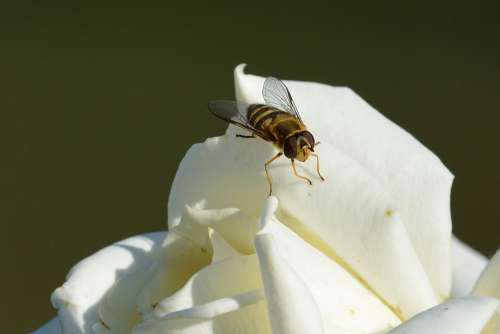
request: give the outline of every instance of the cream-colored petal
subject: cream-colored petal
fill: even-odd
[[[168,235],[163,245],[164,250],[162,256],[155,264],[155,268],[150,269],[153,273],[138,295],[137,303],[139,312],[144,316],[146,316],[153,311],[154,306],[163,299],[171,295],[183,286],[194,273],[210,263],[213,251],[211,247],[208,229],[188,220],[183,220],[183,222],[169,231]]]
[[[181,318],[179,319],[169,319],[164,321],[160,319],[151,319],[146,321],[135,328],[132,332],[134,334],[166,334],[164,333],[173,334],[214,334],[212,324],[211,322],[204,319],[185,319]]]
[[[457,237],[452,237],[452,265],[453,269],[452,282],[452,297],[460,297],[468,295],[472,290],[483,269],[487,266],[487,258],[461,241]]]
[[[154,272],[150,266],[145,266],[132,273],[128,273],[124,275],[118,275],[117,281],[100,302],[98,306],[99,322],[93,327],[94,331],[104,332],[109,331],[115,333],[129,333],[135,326],[141,322],[141,317],[137,305],[137,299],[139,294],[142,289],[152,277]]]
[[[258,230],[259,226],[258,219],[252,218],[244,214],[240,209],[234,208],[229,208],[205,210],[194,207],[186,206],[185,211],[183,215],[183,219],[188,219],[202,226],[208,226],[212,228],[222,235],[226,242],[238,251],[244,254],[250,254],[255,253],[253,241],[254,237]]]
[[[331,145],[346,154],[366,169],[390,194],[396,200],[395,205],[409,233],[411,240],[436,292],[442,298],[449,296],[451,275],[450,258],[451,218],[450,213],[450,192],[453,176],[434,154],[404,130],[386,118],[350,89],[345,87],[335,87],[311,82],[285,81],[295,101],[304,121],[321,145]],[[261,90],[265,78],[243,73],[244,63],[235,69],[235,89],[238,100],[250,103],[263,102]],[[334,161],[324,169],[324,174],[330,175],[336,172]],[[320,154],[322,162],[330,158],[326,153]],[[310,164],[309,170],[313,173],[314,167]]]
[[[133,334],[161,334],[165,333],[174,334],[230,334],[234,333],[249,334],[263,334],[270,333],[266,320],[261,319],[260,314],[265,314],[265,302],[263,301],[264,295],[263,291],[257,290],[235,296],[224,298],[183,310],[169,314],[159,319],[149,319],[134,329]]]
[[[473,290],[472,294],[478,296],[490,296],[500,298],[500,251],[499,249],[482,272]]]
[[[61,326],[58,317],[56,317],[52,319],[31,334],[63,334]]]
[[[203,143],[193,145],[188,151],[180,164],[170,191],[168,205],[168,223],[170,228],[180,223],[186,205],[200,209],[237,208],[252,218],[257,219],[260,215],[262,201],[267,195],[267,186],[263,172],[263,163],[271,157],[273,153],[272,146],[260,140],[237,140],[232,136],[225,136],[210,138]]]
[[[164,330],[173,333],[264,333],[270,333],[269,323],[265,303],[259,302],[260,298],[255,297],[259,294],[251,293],[262,288],[257,259],[256,255],[238,255],[234,255],[208,265],[193,275],[185,285],[175,293],[158,304],[154,313],[135,329],[135,333],[159,333]]]
[[[262,277],[264,284],[268,306],[268,310],[273,334],[291,334],[314,333],[320,334],[325,333],[323,321],[320,314],[319,308],[307,287],[294,270],[284,261],[275,247],[272,235],[263,233],[256,236],[255,241]]]
[[[278,221],[274,215],[278,205],[276,197],[269,197],[262,219],[263,223],[263,228],[259,235],[269,235],[274,239],[273,246],[280,261],[285,262],[303,283],[310,293],[315,304],[318,308],[326,333],[334,332],[340,328],[353,332],[366,333],[377,333],[385,329],[394,327],[400,324],[400,319],[360,282],[342,267],[331,259],[307,243],[296,234]],[[289,279],[286,277],[277,277],[276,279]]]
[[[210,239],[213,251],[212,262],[213,263],[225,260],[229,258],[234,257],[240,255],[237,251],[228,244],[221,235],[214,230],[210,228]]]
[[[164,320],[178,318],[207,319],[208,320],[227,313],[236,311],[245,306],[255,304],[265,299],[264,290],[255,290],[252,291],[220,299],[203,304],[197,305],[190,308],[170,313],[161,318]]]
[[[160,257],[152,264],[146,264],[131,273],[126,273],[123,277],[119,277],[114,285],[108,292],[100,303],[98,308],[100,319],[100,323],[96,325],[101,331],[109,329],[116,333],[129,333],[141,320],[141,316],[151,311],[156,303],[181,287],[189,278],[196,271],[209,263],[212,251],[210,247],[210,238],[207,228],[198,228],[186,222],[170,230],[162,245],[163,250]],[[189,232],[189,236],[183,236]]]
[[[262,288],[262,284],[260,279],[256,255],[239,256],[232,257],[225,260],[211,264],[203,268],[192,276],[186,284],[179,290],[158,304],[155,309],[155,313],[156,317],[162,317],[170,313],[189,308],[218,299]]]
[[[419,314],[390,332],[391,334],[480,334],[499,306],[499,300],[494,298],[482,297],[465,297],[454,299]]]
[[[118,277],[122,277],[154,262],[159,256],[162,242],[166,235],[163,231],[132,237],[116,243],[103,249],[91,256],[81,261],[71,269],[64,284],[52,293],[52,304],[58,309],[60,322],[64,333],[89,333],[95,323],[100,322],[97,310],[98,304],[108,291],[117,282]]]
[[[500,250],[498,250],[482,272],[474,287],[472,294],[478,296],[490,296],[500,298]],[[500,308],[499,308],[486,327],[482,333],[483,334],[500,334]]]
[[[408,235],[395,201],[367,171],[347,156],[331,146],[325,145],[318,151],[336,162],[326,166],[335,169],[324,183],[316,183],[313,188],[293,178],[293,175],[274,172],[277,196],[280,198],[281,210],[285,212],[285,216],[291,216],[300,222],[304,229],[308,229],[318,237],[308,240],[315,243],[319,238],[404,319],[435,305],[439,302]],[[408,289],[408,282],[412,282],[412,289]]]
[[[500,308],[498,308],[496,312],[487,324],[481,333],[482,334],[500,334]]]

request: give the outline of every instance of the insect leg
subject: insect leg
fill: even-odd
[[[236,134],[236,137],[243,138],[256,138],[254,134],[250,135],[246,135]]]
[[[316,158],[317,162],[316,167],[317,173],[323,182],[326,179],[321,175],[320,170],[319,157],[318,155],[314,153],[310,153],[310,155],[314,156]]]
[[[306,181],[311,185],[312,185],[312,181],[308,178],[297,174],[297,173],[295,165],[295,162],[292,158],[291,162],[294,175],[300,178],[305,180]]]
[[[281,152],[279,152],[271,159],[265,163],[265,169],[267,180],[269,184],[270,189],[269,194],[270,197],[272,193],[272,181],[267,168],[269,164],[273,162],[275,160],[283,155],[283,153]]]

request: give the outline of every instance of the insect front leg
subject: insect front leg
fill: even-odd
[[[279,152],[271,159],[265,163],[265,169],[267,180],[269,184],[269,196],[271,196],[272,192],[272,180],[270,176],[267,168],[269,164],[283,155],[283,153],[281,152]]]
[[[311,184],[312,186],[312,181],[308,178],[304,176],[298,175],[297,170],[296,172],[295,161],[293,159],[291,160],[292,168],[294,175],[308,182],[310,186]]]
[[[318,155],[314,153],[311,153],[309,154],[315,157],[317,161],[316,168],[318,176],[320,177],[323,182],[326,179],[321,175],[320,170],[319,157]]]

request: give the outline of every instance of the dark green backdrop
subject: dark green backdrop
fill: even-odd
[[[299,7],[290,3],[258,4],[230,2],[226,4],[207,2],[203,5],[183,1],[168,7],[134,7],[123,2],[117,7],[54,6],[18,2],[17,8],[1,8],[0,13],[0,114],[1,158],[0,171],[2,282],[2,332],[24,333],[37,327],[54,314],[49,302],[50,292],[63,282],[66,272],[77,261],[108,244],[131,235],[165,228],[167,195],[178,164],[190,145],[223,132],[225,126],[206,111],[206,101],[215,98],[231,98],[233,93],[232,70],[237,63],[246,62],[251,73],[349,86],[390,118],[411,132],[438,155],[456,176],[452,201],[455,234],[490,256],[500,244],[500,218],[499,189],[500,53],[498,11],[480,2],[470,2],[462,8],[457,2],[430,6],[405,2],[405,6],[338,2],[322,5],[304,2]]]

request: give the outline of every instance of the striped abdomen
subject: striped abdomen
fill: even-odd
[[[248,121],[251,126],[268,134],[274,138],[274,142],[278,147],[283,148],[283,143],[285,138],[297,132],[304,131],[305,127],[297,118],[289,113],[280,110],[276,108],[261,104],[253,104],[248,107],[247,116]]]

